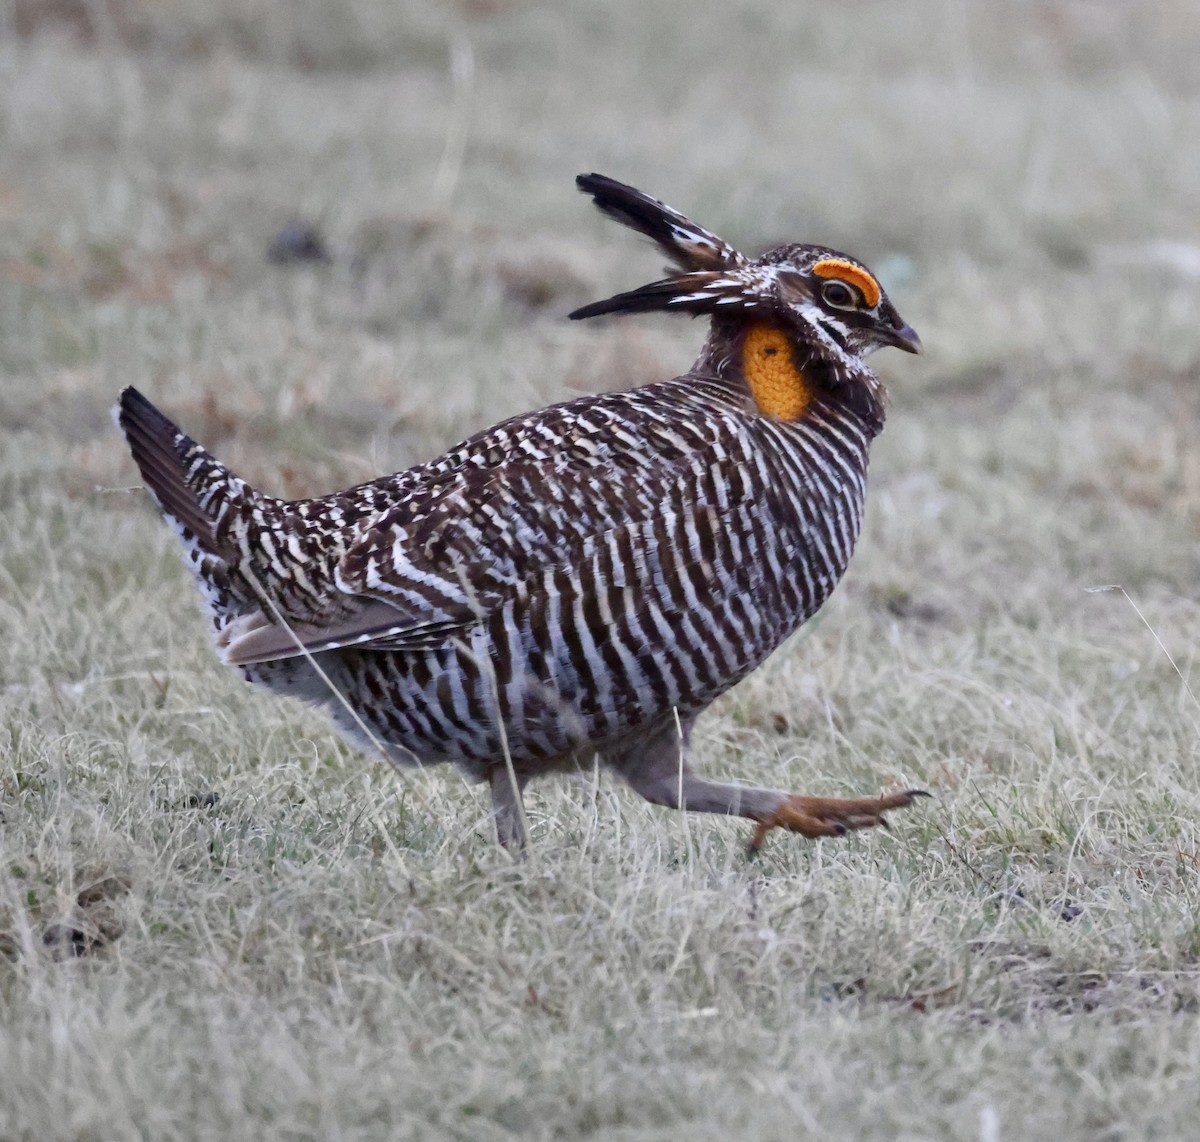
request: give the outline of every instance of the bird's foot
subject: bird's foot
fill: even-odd
[[[782,828],[813,838],[845,835],[848,831],[887,825],[883,812],[909,806],[918,798],[931,796],[923,790],[913,789],[876,798],[854,799],[824,798],[790,795],[770,814],[760,819],[749,847],[751,853],[758,852],[771,829]]]

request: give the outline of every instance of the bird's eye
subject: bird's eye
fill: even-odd
[[[857,308],[858,300],[853,289],[845,283],[835,279],[827,281],[822,288],[822,297],[825,302],[834,308],[851,310]]]

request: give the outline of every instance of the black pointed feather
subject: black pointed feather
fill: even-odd
[[[201,507],[194,491],[188,486],[184,459],[197,445],[135,388],[127,387],[121,392],[117,414],[118,424],[123,431],[141,475],[163,510],[192,532],[203,546],[215,552],[217,546],[211,521]]]
[[[693,273],[658,281],[576,309],[568,315],[570,319],[577,320],[615,313],[636,313],[667,310],[695,315],[712,312],[717,294],[693,298],[693,294],[706,292],[706,288],[718,275],[714,273]]]
[[[744,264],[744,258],[723,240],[693,222],[664,203],[632,187],[600,174],[580,174],[576,180],[579,189],[592,196],[596,206],[607,216],[647,236],[683,271],[716,271]]]

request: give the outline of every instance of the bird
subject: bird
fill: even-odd
[[[487,783],[499,843],[522,850],[528,837],[523,791],[530,778],[600,761],[652,804],[750,819],[754,852],[776,828],[819,839],[886,824],[884,814],[929,795],[919,788],[845,800],[708,780],[688,760],[692,726],[708,705],[748,675],[822,606],[846,571],[862,522],[869,446],[884,425],[886,393],[865,359],[882,346],[919,354],[922,344],[864,263],[823,245],[783,244],[750,258],[662,202],[617,180],[592,172],[575,180],[601,213],[648,238],[669,260],[666,277],[575,310],[572,319],[659,311],[708,318],[708,335],[693,367],[673,379],[568,400],[504,421],[407,470],[327,496],[288,501],[265,494],[234,474],[131,386],[121,392],[115,416],[145,484],[180,540],[212,627],[217,654],[252,684],[322,707],[350,743],[403,768],[451,761],[474,783]]]

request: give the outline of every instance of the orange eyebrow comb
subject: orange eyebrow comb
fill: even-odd
[[[879,303],[882,291],[876,279],[869,273],[860,267],[846,260],[835,258],[827,258],[816,263],[811,271],[821,278],[838,278],[855,286],[860,290],[868,307],[873,308]]]

